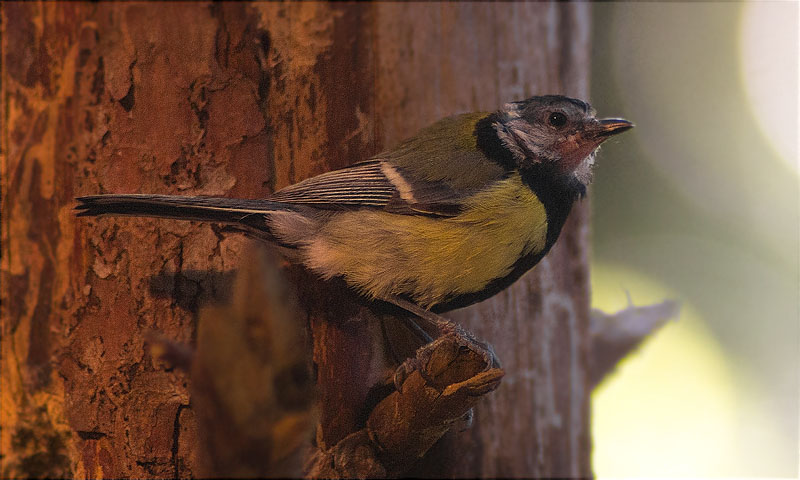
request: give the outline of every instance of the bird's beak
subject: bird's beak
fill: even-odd
[[[555,147],[562,158],[561,165],[564,171],[571,172],[604,142],[612,136],[628,130],[634,126],[631,122],[623,119],[614,118],[610,119],[593,119],[587,119],[582,130],[574,134],[569,136]]]
[[[618,134],[633,128],[634,124],[624,119],[613,118],[609,119],[602,119],[598,121],[595,129],[595,135],[600,139],[604,140],[608,137]]]

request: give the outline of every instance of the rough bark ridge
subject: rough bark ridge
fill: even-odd
[[[544,92],[587,95],[588,5],[506,4],[261,4],[43,3],[3,3],[2,22],[2,334],[0,444],[3,475],[162,477],[193,475],[199,441],[185,374],[151,358],[145,349],[144,332],[152,329],[177,342],[193,341],[198,306],[228,299],[233,271],[241,264],[245,241],[210,225],[139,219],[76,221],[71,211],[77,194],[139,192],[260,198],[295,181],[366,158],[441,116],[464,111],[494,108],[506,101]],[[493,344],[508,374],[498,390],[477,407],[473,429],[441,440],[414,471],[422,475],[507,476],[589,475],[587,350],[588,300],[585,204],[574,212],[558,243],[543,264],[497,298],[451,316]],[[370,310],[348,297],[337,284],[319,284],[297,271],[308,291],[300,298],[310,321],[321,409],[316,444],[327,449],[363,426],[363,407],[372,387],[387,371],[381,329]]]

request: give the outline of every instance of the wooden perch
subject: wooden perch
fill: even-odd
[[[679,310],[679,304],[671,300],[666,300],[658,304],[646,306],[632,306],[613,314],[608,314],[596,309],[592,310],[590,320],[590,332],[592,344],[592,357],[589,381],[592,386],[597,386],[607,375],[613,371],[621,360],[640,345],[650,334],[665,324],[671,319],[677,317]]]
[[[501,369],[491,367],[473,350],[461,345],[454,334],[438,338],[431,347],[429,354],[417,351],[421,367],[406,375],[401,391],[395,391],[379,403],[371,412],[364,428],[350,435],[326,451],[319,451],[311,461],[309,477],[353,477],[400,476],[421,457],[448,431],[461,419],[471,414],[471,408],[481,397],[497,388],[504,374]]]

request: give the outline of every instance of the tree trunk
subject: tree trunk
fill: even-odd
[[[558,93],[587,97],[589,6],[585,4],[370,4],[46,3],[4,3],[2,54],[2,378],[0,436],[3,476],[165,477],[198,475],[198,432],[186,374],[152,358],[145,347],[145,332],[155,330],[176,342],[193,342],[199,306],[229,301],[232,274],[244,261],[246,240],[208,224],[127,218],[77,220],[72,211],[75,196],[98,193],[152,193],[259,198],[296,181],[370,157],[440,117],[465,111],[486,110],[535,94]],[[506,373],[499,389],[478,404],[471,430],[448,433],[409,473],[427,476],[591,476],[589,431],[587,205],[577,206],[551,254],[532,272],[492,300],[448,315],[493,345]],[[304,292],[301,297],[313,338],[320,411],[317,447],[329,448],[362,426],[370,389],[390,371],[380,323],[369,308],[334,282],[322,283],[297,270]]]

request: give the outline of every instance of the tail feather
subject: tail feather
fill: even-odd
[[[103,215],[148,217],[203,221],[244,226],[268,233],[267,217],[271,212],[293,210],[293,208],[283,203],[266,200],[250,200],[208,197],[192,197],[161,195],[123,194],[112,194],[78,197],[77,216],[98,216]]]

